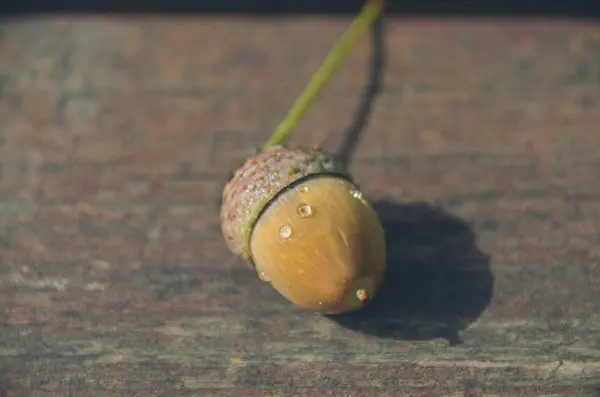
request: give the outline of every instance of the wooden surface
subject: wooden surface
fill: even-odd
[[[218,199],[228,173],[267,138],[350,20],[304,17],[292,19],[113,17],[58,17],[50,19],[8,19],[0,27],[0,396],[556,396],[600,396],[600,34],[595,24],[573,21],[415,20],[387,19],[385,37],[387,53],[381,89],[350,167],[381,212],[390,245],[390,276],[380,297],[359,315],[325,318],[294,308],[228,252],[219,230]],[[369,40],[365,40],[353,53],[299,129],[294,142],[325,142],[325,148],[336,149],[353,122],[368,75]]]

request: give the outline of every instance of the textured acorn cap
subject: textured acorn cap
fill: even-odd
[[[375,297],[385,273],[385,244],[384,233],[377,215],[346,171],[331,154],[322,151],[278,146],[267,150],[249,159],[236,171],[224,190],[221,212],[222,230],[230,250],[256,269],[260,278],[269,282],[280,293],[298,306],[321,313],[336,314],[355,310],[365,305]]]

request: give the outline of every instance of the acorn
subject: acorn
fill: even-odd
[[[339,314],[354,311],[368,304],[377,294],[386,271],[386,264],[384,231],[376,213],[348,172],[334,155],[322,150],[279,145],[270,147],[251,157],[237,169],[224,188],[220,215],[222,231],[229,249],[257,271],[259,278],[267,282],[282,295],[297,306],[322,314]]]

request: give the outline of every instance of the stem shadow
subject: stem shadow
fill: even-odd
[[[371,114],[373,104],[381,88],[381,78],[385,60],[384,28],[383,19],[385,14],[383,14],[375,21],[371,30],[371,49],[369,79],[368,84],[364,92],[363,97],[350,128],[345,133],[337,153],[338,160],[345,166],[349,164],[367,124]]]
[[[369,305],[359,311],[328,318],[347,328],[383,338],[409,340],[422,340],[445,338],[452,344],[460,344],[458,333],[476,320],[490,303],[493,292],[493,276],[489,267],[489,257],[477,248],[473,232],[466,223],[426,204],[397,204],[387,201],[374,202],[386,233],[388,268],[386,277],[379,293]]]

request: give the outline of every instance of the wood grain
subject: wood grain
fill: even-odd
[[[381,91],[351,167],[357,179],[376,204],[386,227],[391,271],[381,296],[367,309],[352,316],[320,317],[293,307],[228,252],[218,229],[218,199],[229,172],[266,139],[348,23],[350,19],[291,18],[287,19],[175,17],[56,17],[3,20],[0,36],[0,396],[587,396],[600,396],[600,35],[597,24],[556,20],[409,20],[389,17],[386,23],[386,61]],[[326,142],[334,150],[351,124],[366,81],[370,45],[361,43],[299,128],[294,142]]]

